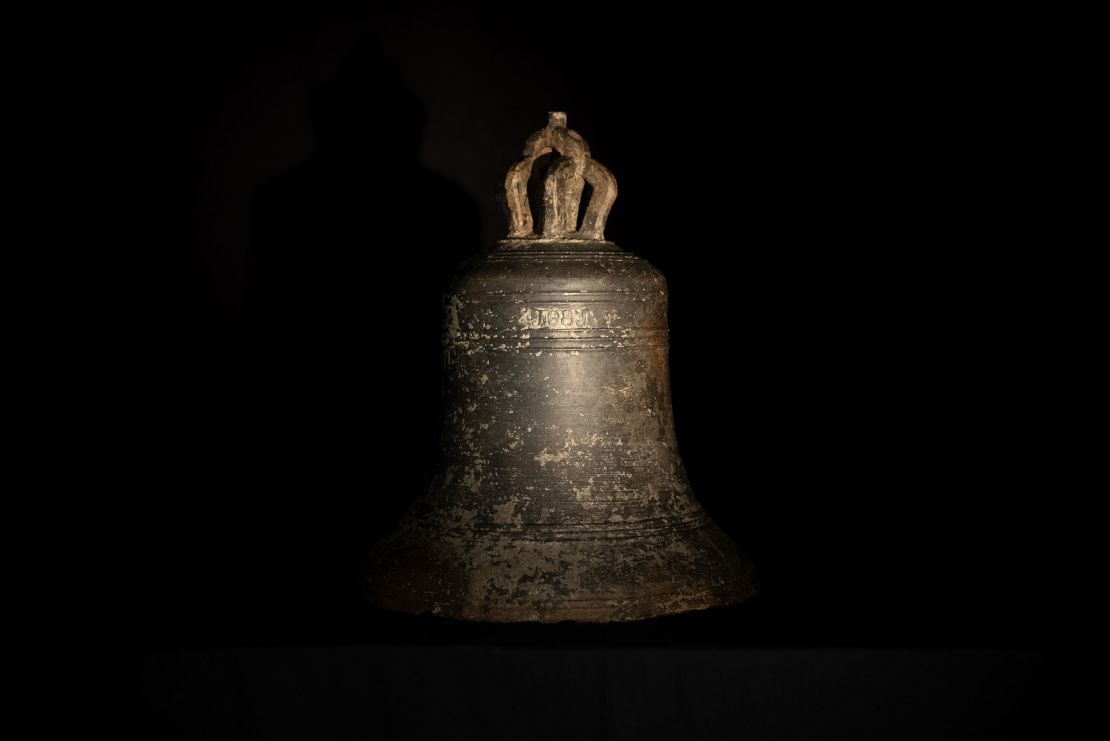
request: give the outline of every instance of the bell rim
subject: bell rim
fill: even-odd
[[[760,585],[751,561],[728,535],[708,517],[698,528],[644,533],[638,538],[580,540],[561,538],[534,540],[509,537],[509,533],[474,533],[474,539],[453,538],[442,532],[435,538],[425,527],[397,530],[396,538],[381,542],[365,573],[366,599],[384,609],[411,614],[428,614],[466,621],[500,623],[529,622],[624,622],[741,603],[758,595]],[[603,590],[567,581],[571,594],[545,596],[530,591],[525,595],[479,596],[480,586],[497,573],[484,563],[463,564],[455,555],[483,553],[490,545],[510,545],[520,559],[524,550],[534,555],[551,548],[590,559],[606,553],[611,562],[621,561],[621,556],[651,560],[657,555],[675,560],[655,578],[645,583],[614,569]],[[569,580],[564,568],[537,568],[529,583]],[[398,579],[413,554],[420,554],[424,565],[408,571],[407,578]],[[455,563],[450,579],[423,581],[432,574],[444,575],[443,563]],[[683,559],[694,558],[701,566],[696,575],[684,570]],[[442,548],[438,560],[431,548]],[[712,579],[712,571],[725,578]]]
[[[624,601],[584,598],[562,599],[559,605],[538,610],[517,605],[501,605],[477,611],[438,609],[434,606],[418,608],[402,600],[392,601],[386,592],[380,591],[368,595],[367,601],[380,609],[417,616],[428,615],[436,618],[474,623],[495,623],[499,624],[522,623],[551,624],[568,622],[594,624],[631,622],[737,606],[749,603],[760,595],[760,585],[753,572],[686,594],[676,593],[668,599],[650,598]]]

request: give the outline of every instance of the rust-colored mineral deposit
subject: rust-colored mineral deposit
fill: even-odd
[[[395,531],[376,546],[369,559],[368,592],[371,601],[389,609],[481,621],[623,621],[735,603],[753,596],[758,589],[753,569],[734,543],[712,522],[691,492],[675,440],[668,368],[667,288],[662,274],[644,260],[603,239],[603,229],[618,190],[612,172],[594,160],[584,139],[566,126],[565,113],[551,113],[547,126],[528,139],[522,159],[509,170],[504,187],[510,218],[509,237],[466,263],[448,288],[443,344],[448,408],[442,434],[442,457],[430,489],[419,498]],[[533,169],[544,155],[542,222],[537,232],[528,191]],[[578,210],[586,183],[592,191],[581,219]]]

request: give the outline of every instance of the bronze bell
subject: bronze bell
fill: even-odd
[[[442,454],[430,490],[412,506],[397,530],[378,544],[369,557],[369,599],[387,609],[482,621],[623,621],[735,603],[753,596],[759,588],[751,564],[694,499],[676,447],[669,383],[665,278],[652,265],[603,238],[605,222],[618,190],[613,174],[593,158],[583,137],[566,127],[566,113],[550,113],[547,126],[527,139],[523,158],[509,170],[504,187],[511,223],[508,237],[464,264],[448,288],[443,342],[447,411],[442,434]],[[534,163],[550,153],[550,164],[542,181],[542,231],[535,233],[529,189]],[[585,182],[593,189],[581,221],[578,213]]]

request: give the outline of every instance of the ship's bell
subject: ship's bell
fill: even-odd
[[[396,530],[375,547],[368,560],[369,600],[387,609],[482,621],[624,621],[736,603],[754,595],[758,587],[751,564],[693,497],[678,451],[673,424],[668,367],[667,289],[663,275],[644,260],[603,238],[604,224],[618,191],[612,172],[592,158],[585,140],[567,126],[565,113],[551,113],[547,126],[528,139],[523,158],[509,169],[504,190],[511,223],[508,237],[466,263],[454,278],[445,297],[444,351],[446,407],[440,458],[430,489],[416,501]],[[578,211],[586,182],[592,191],[581,219]],[[537,161],[549,163],[545,173],[532,174]]]

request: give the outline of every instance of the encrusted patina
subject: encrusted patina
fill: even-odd
[[[566,114],[552,113],[547,127],[533,135],[505,180],[511,235],[488,252],[474,257],[458,272],[446,296],[444,346],[448,408],[443,431],[441,461],[430,490],[416,502],[396,531],[376,546],[369,561],[369,599],[389,609],[480,621],[612,621],[631,620],[739,602],[755,594],[758,585],[749,562],[693,497],[676,446],[669,385],[665,279],[651,264],[603,239],[605,220],[616,196],[616,181],[608,170],[592,159],[583,138],[566,127]],[[550,154],[543,185],[542,225],[536,232],[528,191],[534,165]],[[592,190],[584,215],[578,215],[585,182]]]

